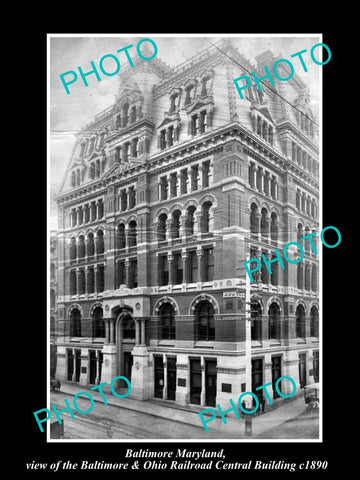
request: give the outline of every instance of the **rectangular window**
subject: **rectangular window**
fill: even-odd
[[[191,167],[191,190],[193,191],[198,190],[198,165],[195,165]]]
[[[165,176],[160,178],[160,199],[162,200],[166,200],[168,195],[168,184],[167,177]]]
[[[176,173],[172,173],[171,175],[170,173],[170,197],[175,197],[177,193],[177,175]]]
[[[173,145],[174,141],[174,126],[170,126],[168,129],[167,140],[168,147],[171,147]]]
[[[204,258],[203,256],[204,268],[203,272],[204,274],[204,281],[212,281],[214,278],[214,255],[213,248],[208,248],[204,249]]]
[[[168,285],[169,279],[169,267],[167,255],[162,255],[158,257],[159,266],[158,264],[159,270],[159,285],[161,286]]]
[[[197,115],[193,115],[191,118],[191,134],[192,136],[196,136],[198,133],[198,119]]]
[[[187,192],[187,170],[183,170],[181,171],[180,182],[180,188],[181,194],[186,194]]]
[[[199,125],[199,132],[200,134],[206,132],[207,126],[207,114],[206,110],[200,112]]]
[[[120,286],[120,285],[125,284],[126,279],[125,276],[125,262],[123,261],[119,261],[117,264],[117,288],[121,287]]]
[[[134,138],[132,141],[132,151],[131,153],[132,157],[137,158],[138,154],[138,138]]]
[[[188,252],[189,274],[189,283],[193,283],[197,281],[198,264],[197,259],[197,255],[195,250]]]
[[[279,395],[275,386],[276,382],[281,376],[281,356],[274,356],[271,358],[272,364],[272,379],[273,397],[274,399],[279,397]],[[280,385],[279,383],[277,388],[281,391],[281,383]]]
[[[103,292],[104,290],[105,283],[104,282],[104,265],[100,265],[96,268],[98,268],[97,273],[97,280],[96,284],[97,292]]]
[[[128,284],[128,288],[136,288],[138,284],[138,274],[137,261],[138,260],[134,259],[130,261],[129,274]]]
[[[166,148],[166,131],[165,129],[161,131],[160,132],[160,149],[162,150]]]
[[[90,294],[94,293],[94,284],[95,280],[94,273],[94,268],[92,267],[91,266],[88,270],[87,275],[87,293]]]
[[[210,167],[210,163],[209,161],[202,163],[202,174],[203,172],[202,179],[202,187],[205,188],[209,186],[209,177]]]
[[[129,153],[129,142],[126,142],[123,146],[123,161],[126,162],[128,161]]]
[[[183,280],[183,266],[182,262],[181,253],[175,253],[173,256],[173,262],[174,282],[176,285],[181,284]]]
[[[317,383],[319,382],[319,351],[314,351],[313,354],[313,370],[314,382]]]

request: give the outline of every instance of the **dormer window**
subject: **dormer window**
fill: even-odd
[[[84,156],[85,152],[86,143],[84,140],[81,144],[80,153],[79,157],[80,156],[81,159]]]
[[[136,106],[133,106],[131,107],[130,122],[133,123],[136,121]]]
[[[186,93],[185,98],[184,104],[185,106],[189,104],[193,99],[195,94],[195,86],[196,85],[192,84],[188,86],[187,86],[185,90]]]
[[[129,104],[127,103],[126,102],[123,106],[123,125],[121,126],[126,127],[129,121]]]
[[[201,81],[201,96],[205,96],[209,95],[209,90],[210,92],[209,86],[210,88],[210,83],[211,77],[209,76],[205,76]]]
[[[174,113],[176,111],[177,107],[178,100],[179,94],[178,92],[174,93],[170,96],[170,108],[169,113]]]
[[[161,150],[165,149],[167,145],[166,140],[166,129],[160,131],[160,148]]]
[[[89,154],[91,154],[94,150],[95,141],[95,137],[92,137],[90,141]]]
[[[103,148],[104,144],[105,133],[103,131],[100,135],[99,144],[98,148],[100,149]]]
[[[168,147],[171,147],[173,145],[174,141],[174,127],[173,125],[168,128],[168,129]]]

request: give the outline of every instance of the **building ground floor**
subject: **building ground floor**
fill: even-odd
[[[125,376],[131,383],[130,398],[143,400],[154,399],[164,400],[181,405],[197,405],[204,406],[227,405],[231,398],[235,403],[242,392],[250,391],[246,384],[246,364],[245,352],[233,351],[212,352],[191,350],[187,351],[153,348],[126,342],[122,349],[115,345],[98,346],[61,344],[56,345],[56,377],[64,381],[72,382],[81,386],[93,386],[104,382],[111,383],[115,376]],[[319,381],[319,352],[318,345],[303,345],[302,347],[272,348],[265,352],[253,351],[251,357],[251,389],[260,398],[262,390],[256,390],[259,386],[268,384],[267,390],[272,400],[279,397],[278,391],[287,396],[293,392],[293,383],[285,379],[278,383],[279,390],[275,386],[280,376],[292,377],[298,390],[309,384]],[[127,386],[125,381],[120,381],[114,386],[117,390]]]

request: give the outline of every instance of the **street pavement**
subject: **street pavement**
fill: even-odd
[[[73,406],[73,396],[80,392],[89,391],[88,387],[76,384],[64,382],[61,387],[61,392],[51,392],[50,403],[54,403],[59,411],[65,408],[65,398],[68,399],[74,413],[73,419],[68,412],[60,415],[64,420],[64,438],[93,439],[150,439],[154,440],[171,439],[200,439],[204,441],[218,439],[234,441],[234,439],[244,439],[248,441],[252,439],[319,439],[319,417],[317,412],[308,412],[305,405],[302,391],[298,392],[292,397],[288,399],[277,399],[272,407],[266,404],[265,413],[256,413],[252,415],[252,436],[245,437],[245,415],[240,412],[240,420],[232,412],[226,415],[227,424],[224,424],[219,414],[215,419],[207,424],[209,432],[205,431],[198,412],[207,407],[188,406],[184,407],[170,402],[153,400],[141,401],[130,398],[117,398],[108,390],[104,389],[105,397],[109,405],[105,405],[99,391],[91,391],[91,395],[95,401],[93,410],[86,414],[79,414]],[[79,396],[76,403],[79,408],[85,411],[90,408],[90,400],[85,396]],[[221,405],[223,410],[230,409],[230,405]],[[57,420],[53,414],[51,421]]]

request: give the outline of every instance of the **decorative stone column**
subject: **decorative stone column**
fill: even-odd
[[[129,276],[131,263],[129,259],[127,258],[126,258],[124,263],[125,267],[125,283],[128,288],[129,288]]]
[[[202,260],[204,253],[203,249],[197,249],[196,253],[197,255],[197,265],[198,269],[197,276],[197,282],[202,282],[202,276],[203,278],[202,271]]]
[[[203,356],[201,356],[201,385],[200,404],[201,406],[205,406],[205,361]]]
[[[136,346],[140,345],[140,320],[138,319],[134,319],[135,323],[135,344]]]
[[[254,280],[258,283],[262,283],[262,276],[261,267],[259,270],[255,272],[256,278],[255,276],[256,280]],[[261,253],[262,253],[260,248],[259,247],[256,251],[256,257],[261,263],[262,261]]]
[[[187,264],[188,254],[186,251],[182,251],[181,253],[183,270],[183,278],[182,282],[183,284],[188,283],[188,279]]]
[[[167,399],[167,362],[167,358],[166,354],[163,354],[163,358],[164,376],[164,382],[163,395],[163,399]]]
[[[173,263],[174,257],[172,253],[171,252],[167,254],[168,264],[168,270],[169,274],[168,285],[172,285],[174,284],[174,280]]]
[[[141,318],[137,321],[141,323],[140,344],[135,345],[132,351],[133,358],[133,362],[131,378],[131,383],[132,387],[130,397],[139,400],[146,400],[150,398],[152,393],[151,390],[151,383],[150,378],[151,368],[148,350],[145,344],[145,326],[146,318]]]
[[[115,333],[114,331],[116,320],[117,319],[111,318],[109,322],[110,338],[110,345],[115,345]]]

